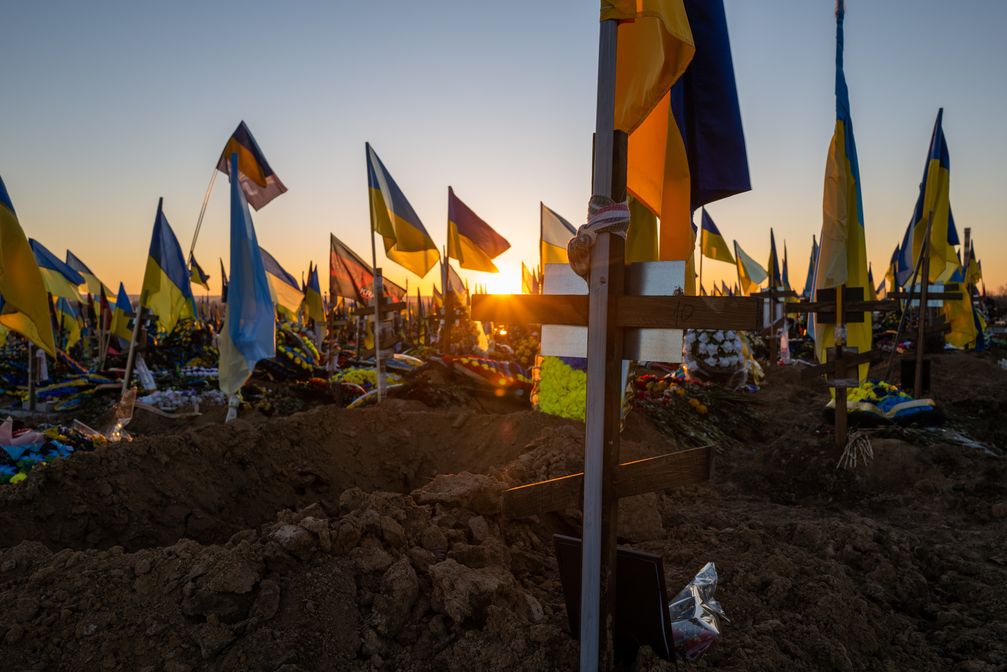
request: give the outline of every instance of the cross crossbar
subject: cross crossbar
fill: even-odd
[[[643,296],[622,295],[616,302],[616,325],[625,328],[702,329],[758,330],[764,326],[760,299],[751,297]],[[519,324],[541,324],[579,326],[587,325],[588,297],[583,295],[477,295],[472,297],[472,320]]]
[[[621,498],[695,484],[708,480],[712,472],[713,456],[711,446],[705,446],[620,464],[615,475],[616,498]],[[583,472],[512,488],[503,493],[503,514],[509,519],[519,518],[580,507],[583,494]]]

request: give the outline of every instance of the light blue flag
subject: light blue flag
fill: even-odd
[[[219,346],[220,353],[219,380],[221,391],[230,396],[236,393],[250,376],[257,362],[275,356],[275,312],[247,200],[238,180],[237,155],[231,155],[231,206],[230,275],[224,326],[221,334]]]

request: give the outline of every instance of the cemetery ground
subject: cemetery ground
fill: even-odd
[[[137,421],[134,442],[113,444],[35,469],[24,482],[0,491],[0,670],[250,670],[298,672],[329,670],[569,670],[577,667],[577,646],[569,630],[551,539],[554,533],[579,534],[579,514],[575,510],[510,521],[498,514],[502,489],[581,470],[584,426],[514,406],[432,386],[423,394],[353,411],[326,404],[281,418],[251,414],[226,427],[211,413],[197,420]],[[796,367],[774,368],[757,394],[702,390],[705,415],[688,406],[635,408],[625,421],[623,461],[713,442],[717,450],[710,482],[624,500],[620,506],[620,543],[663,556],[669,593],[675,594],[708,560],[716,563],[720,579],[717,595],[729,619],[717,644],[695,667],[730,671],[789,670],[1007,671],[1007,380],[993,355],[948,354],[934,356],[934,398],[948,421],[939,431],[879,426],[868,433],[875,459],[852,470],[837,469],[830,425],[822,415],[828,396],[820,380],[802,377]],[[670,671],[674,667],[643,650],[630,669]]]

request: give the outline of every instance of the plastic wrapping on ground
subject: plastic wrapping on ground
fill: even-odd
[[[705,653],[720,635],[720,619],[727,620],[721,605],[714,598],[718,578],[714,563],[710,562],[705,565],[694,578],[676,596],[669,604],[669,612],[672,623],[673,640],[677,654],[687,661],[695,661]]]

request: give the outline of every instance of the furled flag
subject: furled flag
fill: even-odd
[[[536,274],[532,271],[521,261],[521,268],[522,290],[523,294],[536,294],[540,293],[537,280]]]
[[[36,240],[30,238],[29,242],[40,271],[47,292],[57,298],[61,297],[73,302],[81,302],[79,286],[85,283],[84,278],[78,273],[56,257],[44,246]]]
[[[220,261],[221,277],[221,302],[226,304],[227,300],[228,290],[228,279],[221,257]]]
[[[775,242],[775,235],[771,226],[771,237],[770,254],[766,269],[769,280],[769,288],[782,289],[783,285],[782,277],[778,254]]]
[[[849,94],[843,68],[844,33],[843,28],[845,11],[844,0],[838,0],[836,11],[836,67],[835,80],[836,114],[835,130],[829,149],[824,186],[823,219],[819,256],[816,272],[815,289],[847,287],[864,289],[866,295],[868,281],[863,207],[860,174],[851,116]],[[859,352],[867,352],[871,349],[872,332],[870,319],[860,323],[847,323],[847,345],[858,348]],[[818,361],[825,362],[827,348],[834,346],[835,325],[812,325],[813,320],[809,319],[809,331],[813,330]],[[868,365],[861,365],[859,372],[861,381],[866,377]]]
[[[970,286],[977,286],[982,279],[982,273],[981,266],[977,260],[974,249],[974,247],[971,247],[968,253],[968,261],[965,276],[965,282]]]
[[[196,315],[195,301],[191,289],[188,272],[180,245],[163,212],[163,197],[158,204],[140,298],[140,306],[149,310],[156,315],[159,327],[162,331],[171,332],[179,319],[192,318]]]
[[[259,360],[275,357],[275,313],[270,294],[270,289],[247,201],[238,181],[232,175],[237,172],[238,158],[234,155],[231,159],[232,174],[231,185],[230,279],[224,323],[219,340],[219,383],[221,391],[230,396],[236,393],[250,376]]]
[[[809,260],[809,265],[806,277],[806,282],[801,294],[803,298],[811,299],[814,285],[815,271],[818,259],[819,249],[817,241],[813,234],[813,244]]]
[[[869,262],[868,267],[868,282],[865,288],[865,296],[867,301],[876,301],[878,297],[877,294],[877,290],[874,281],[873,273],[871,264]]]
[[[264,249],[260,247],[263,264],[267,279],[273,304],[290,319],[296,319],[296,315],[304,299],[304,295],[297,280],[278,263],[275,258]]]
[[[387,257],[422,278],[441,258],[436,246],[415,212],[370,145],[365,144],[370,203],[371,229],[382,237]]]
[[[32,250],[18,220],[13,204],[3,181],[0,176],[0,271],[0,326],[19,333],[51,356],[55,356],[55,345],[49,309],[49,300],[40,270],[34,258]]]
[[[325,316],[319,282],[317,266],[310,266],[305,292],[305,302],[308,318],[319,324],[325,322]]]
[[[540,202],[540,264],[543,266],[550,263],[568,264],[567,245],[570,239],[576,235],[576,229],[568,221]]]
[[[722,280],[721,283],[721,296],[729,296],[733,295],[730,289],[726,284],[726,282]]]
[[[210,276],[206,274],[196,260],[194,256],[190,254],[189,263],[190,284],[197,284],[203,287],[208,291],[210,287],[208,283]]]
[[[273,171],[245,122],[241,121],[236,129],[225,145],[217,164],[217,169],[230,176],[232,154],[238,154],[237,170],[242,188],[249,205],[258,210],[288,190]]]
[[[110,328],[110,332],[121,339],[123,343],[128,343],[132,337],[132,331],[129,323],[130,319],[134,317],[134,311],[128,295],[122,282],[120,282],[117,296],[112,314],[112,319]]]
[[[959,242],[949,202],[950,159],[946,140],[942,129],[943,107],[936,118],[918,197],[902,246],[899,265],[900,284],[905,284],[913,273],[920,256],[926,234],[928,217],[931,221],[929,276],[930,282],[946,280],[958,264],[954,248]]]
[[[884,280],[889,291],[895,292],[898,288],[897,275],[898,277],[899,258],[901,246],[897,245],[894,250],[885,275]]]
[[[97,301],[102,294],[109,299],[113,299],[114,295],[109,287],[103,284],[83,261],[68,249],[66,252],[66,264],[84,278],[88,293]]]
[[[60,297],[56,303],[55,309],[56,319],[60,334],[65,335],[65,342],[64,350],[68,351],[81,339],[81,319],[79,313],[72,302],[62,297]]]
[[[702,255],[711,259],[733,264],[736,262],[724,238],[715,223],[703,207],[701,214],[701,240],[700,247]]]
[[[784,248],[781,274],[782,284],[782,288],[786,291],[792,291],[789,279],[789,268],[787,251],[786,242],[784,242]]]
[[[749,296],[753,291],[758,289],[762,282],[766,280],[767,274],[765,270],[740,247],[736,241],[734,241],[734,253],[742,296]]]
[[[499,272],[492,260],[510,248],[510,243],[500,235],[480,218],[463,202],[455,194],[449,185],[448,200],[448,220],[447,257],[458,259],[461,268],[486,272]]]
[[[467,303],[468,297],[468,291],[464,282],[458,273],[448,263],[447,270],[447,287],[456,297],[459,302],[463,304]]]

